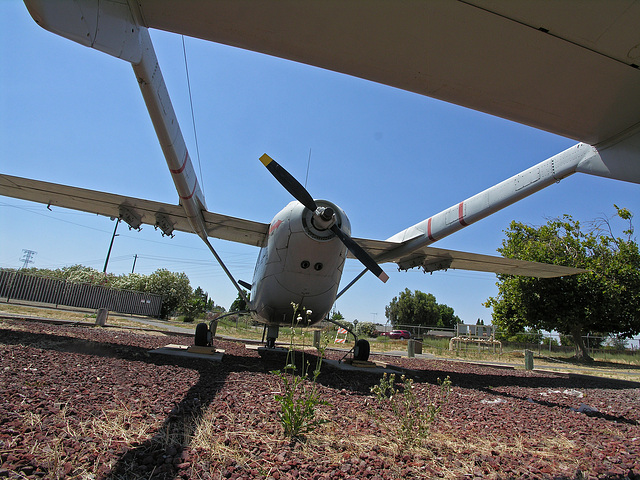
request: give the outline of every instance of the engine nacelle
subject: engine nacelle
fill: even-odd
[[[261,249],[254,274],[251,302],[256,314],[271,324],[290,325],[294,322],[292,302],[311,312],[307,319],[310,324],[323,320],[332,307],[339,285],[348,250],[330,229],[322,228],[321,222],[314,221],[314,213],[295,200],[289,204],[275,216],[271,223],[267,245]],[[331,208],[334,212],[336,224],[349,235],[351,230],[349,221],[343,210],[328,201],[316,200],[318,206]]]

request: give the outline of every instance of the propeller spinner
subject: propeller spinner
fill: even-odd
[[[362,264],[382,281],[386,282],[389,277],[366,251],[361,247],[335,223],[335,214],[331,208],[319,207],[306,189],[287,171],[274,160],[265,153],[260,158],[261,161],[269,171],[276,179],[291,195],[308,209],[314,212],[314,224],[318,227],[331,230],[342,242],[347,248]]]

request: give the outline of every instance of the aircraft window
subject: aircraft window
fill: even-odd
[[[310,266],[310,262],[306,260],[305,260],[303,261],[302,261],[300,266],[301,266],[302,269],[306,269]]]
[[[322,270],[323,266],[323,264],[321,263],[317,263],[314,265],[314,269],[317,271],[318,271]]]

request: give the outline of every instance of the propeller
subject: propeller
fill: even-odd
[[[389,277],[381,268],[370,255],[335,223],[335,213],[332,208],[324,207],[319,207],[306,189],[287,171],[274,160],[265,153],[260,158],[261,161],[269,171],[276,179],[291,195],[308,209],[314,212],[314,219],[318,226],[322,225],[331,230],[342,242],[353,255],[369,270],[382,281],[386,282]]]

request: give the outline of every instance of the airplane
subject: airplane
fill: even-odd
[[[127,2],[87,0],[56,2],[41,0],[26,0],[27,8],[36,22],[47,30],[131,63],[180,198],[178,206],[5,175],[0,175],[0,194],[122,219],[133,229],[149,223],[170,236],[175,230],[196,233],[211,251],[242,296],[242,286],[251,287],[250,309],[267,327],[267,347],[274,347],[280,325],[290,325],[298,314],[292,311],[291,302],[305,307],[307,325],[324,319],[338,297],[369,270],[384,282],[388,277],[378,264],[396,263],[400,269],[421,268],[427,273],[448,268],[541,276],[577,274],[580,270],[435,248],[429,245],[573,173],[580,172],[640,183],[640,78],[638,70],[638,22],[640,11],[639,1],[577,6],[482,2],[374,2],[364,9],[356,2],[210,2],[194,0],[178,4],[168,0]],[[225,216],[208,211],[149,37],[148,28],[156,28],[235,46],[330,69],[466,106],[576,139],[582,142],[383,241],[350,237],[350,223],[343,210],[328,200],[316,200],[283,168],[266,154],[260,161],[295,199],[267,224]],[[261,247],[252,283],[237,282],[211,244],[209,236]],[[338,293],[345,258],[358,258],[366,268]],[[359,339],[354,355],[361,360],[368,356],[368,343]],[[197,326],[196,344],[207,343],[206,330]],[[578,8],[583,23],[572,22]]]

